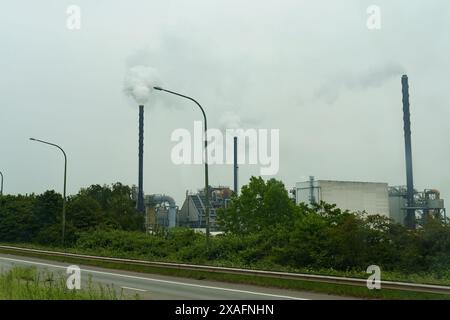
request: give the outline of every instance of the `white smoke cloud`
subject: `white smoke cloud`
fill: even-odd
[[[405,73],[406,73],[406,69],[402,65],[392,62],[390,62],[385,64],[370,68],[364,71],[355,78],[351,78],[347,80],[346,86],[351,89],[360,89],[373,88],[382,87],[383,83],[392,78],[399,77]]]
[[[241,117],[235,113],[231,112],[228,111],[223,114],[220,119],[219,124],[221,130],[224,131],[227,129],[235,129],[242,128],[242,124]]]
[[[145,104],[150,99],[151,95],[154,90],[153,87],[156,86],[160,86],[161,81],[156,70],[150,67],[142,65],[138,65],[130,68],[127,73],[124,80],[124,91],[126,95],[133,98],[137,103],[141,104]]]
[[[329,104],[333,104],[339,97],[343,90],[359,91],[368,89],[381,87],[385,82],[395,77],[399,77],[407,71],[402,65],[392,62],[390,62],[385,64],[371,67],[357,74],[343,74],[323,85],[316,91],[315,97],[320,99]]]
[[[227,129],[238,129],[253,128],[259,128],[263,120],[262,119],[261,114],[257,114],[253,113],[249,114],[248,112],[243,114],[232,111],[227,111],[222,113],[219,120],[218,124],[220,130],[224,131]],[[246,110],[242,110],[243,113]]]

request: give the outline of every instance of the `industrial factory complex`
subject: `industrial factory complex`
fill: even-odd
[[[204,189],[201,189],[197,192],[191,192],[187,191],[185,199],[181,207],[176,206],[172,198],[164,196],[158,195],[147,196],[145,201],[147,206],[146,215],[147,227],[149,231],[156,230],[162,227],[168,227],[181,226],[201,230],[206,230],[206,210]],[[210,187],[210,227],[213,232],[218,230],[216,217],[217,209],[221,208],[225,208],[230,200],[233,191],[227,187]]]
[[[361,182],[315,180],[312,176],[309,181],[301,182],[297,183],[293,191],[296,203],[304,203],[310,205],[317,203],[324,202],[335,205],[342,210],[348,210],[352,212],[358,212],[370,215],[380,215],[385,216],[401,224],[406,224],[405,220],[408,208],[407,194],[407,188],[403,186],[396,187],[392,187],[385,183]],[[444,204],[444,200],[440,198],[440,191],[431,189],[422,191],[414,191],[414,212],[419,214],[419,218],[428,215],[445,218],[446,214]]]
[[[312,175],[308,181],[299,181],[291,190],[292,200],[298,204],[302,203],[312,205],[323,202],[334,205],[338,208],[367,215],[382,215],[411,229],[416,228],[416,222],[429,216],[446,219],[446,212],[443,199],[441,199],[439,191],[431,188],[421,191],[414,189],[413,178],[411,132],[408,78],[405,74],[402,78],[403,110],[404,118],[406,182],[406,186],[390,186],[385,182],[368,182],[316,180]],[[237,181],[238,177],[237,154],[237,138],[234,138],[234,188],[224,187],[209,187],[209,198],[205,193],[205,187],[196,192],[187,191],[183,204],[177,205],[172,197],[161,195],[151,195],[145,196],[145,207],[147,228],[150,232],[162,228],[171,228],[177,226],[189,227],[199,230],[207,230],[208,224],[208,210],[209,212],[209,227],[211,231],[220,231],[217,225],[216,211],[221,208],[226,208],[234,191],[238,194]],[[140,187],[142,184],[142,175],[140,170]]]
[[[338,208],[368,215],[381,215],[389,218],[398,223],[405,225],[406,214],[408,209],[407,190],[406,186],[390,186],[386,183],[344,181],[316,180],[312,176],[308,181],[298,182],[292,190],[293,199],[297,204],[304,203],[310,205],[322,202],[333,204]],[[146,196],[147,218],[147,227],[150,231],[160,228],[168,228],[178,226],[188,227],[200,230],[206,229],[205,191],[201,189],[197,192],[186,192],[186,197],[181,207],[177,206],[171,197],[159,195]],[[432,189],[414,192],[414,210],[418,218],[429,215],[446,218],[444,200],[440,198],[440,191]],[[218,208],[226,208],[233,191],[227,187],[211,187],[210,231],[219,231],[216,221],[216,213]]]

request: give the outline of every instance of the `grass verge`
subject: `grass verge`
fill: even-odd
[[[80,258],[64,257],[18,251],[10,249],[0,248],[0,253],[12,254],[45,259],[55,261],[101,267],[105,268],[171,276],[190,278],[200,280],[211,280],[232,283],[248,284],[261,286],[314,292],[327,294],[370,299],[422,300],[450,300],[450,295],[418,292],[386,289],[378,290],[369,290],[365,287],[361,286],[352,286],[348,285],[299,280],[290,280],[266,277],[243,275],[230,274],[226,273],[185,270],[163,267],[152,267],[135,264],[123,264],[112,262],[107,262]]]
[[[122,298],[122,293],[118,294],[113,288],[100,286],[101,285],[94,286],[91,281],[88,281],[87,287],[80,290],[69,290],[66,285],[65,279],[61,277],[55,278],[55,274],[48,272],[38,272],[35,267],[14,267],[6,271],[0,273],[0,300],[117,300]]]

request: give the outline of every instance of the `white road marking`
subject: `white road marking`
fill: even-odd
[[[165,280],[134,276],[115,273],[105,272],[93,270],[85,269],[80,270],[91,273],[102,274],[112,276],[134,279],[149,281],[186,286],[208,289],[217,290],[240,293],[250,294],[254,295],[267,296],[277,298],[296,300],[310,300],[308,299],[289,296],[279,295],[264,293],[235,289],[226,288],[209,286],[194,284]],[[25,260],[0,257],[0,260],[5,260],[24,263],[31,264],[40,265],[50,267],[66,269],[66,267],[62,266],[49,264],[40,262],[30,261]]]
[[[143,292],[146,292],[147,290],[135,288],[123,286],[120,288],[131,290]]]

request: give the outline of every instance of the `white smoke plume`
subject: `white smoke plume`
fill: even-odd
[[[147,66],[139,65],[130,68],[127,73],[124,80],[124,91],[126,95],[132,97],[136,102],[140,104],[144,104],[150,99],[151,95],[154,90],[153,87],[156,86],[160,86],[160,82],[159,77],[157,71],[153,68]]]
[[[221,130],[224,131],[227,129],[237,129],[242,128],[242,124],[241,117],[235,113],[231,112],[228,111],[223,114],[220,119],[219,125]]]
[[[344,74],[339,76],[325,84],[316,91],[315,97],[325,101],[327,104],[333,104],[339,97],[342,91],[345,90],[359,91],[371,88],[377,88],[382,86],[387,81],[395,77],[399,77],[407,71],[402,65],[391,62],[383,65],[374,66],[363,71],[357,74]]]
[[[348,79],[346,83],[346,86],[351,89],[359,89],[374,88],[382,86],[384,82],[392,78],[399,77],[405,73],[406,73],[406,69],[402,65],[392,62],[390,62],[383,65],[378,66],[367,69],[356,77]]]

